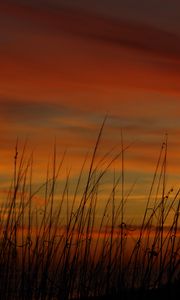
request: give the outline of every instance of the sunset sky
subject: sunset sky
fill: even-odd
[[[104,130],[98,153],[99,157],[115,146],[118,152],[121,148],[121,128],[123,132],[125,146],[132,143],[125,156],[125,168],[127,187],[126,194],[132,183],[137,181],[134,193],[134,198],[137,204],[137,214],[140,205],[149,189],[162,141],[166,132],[168,133],[168,161],[167,170],[168,174],[167,189],[172,186],[178,188],[180,184],[180,0],[157,0],[145,1],[125,0],[93,0],[89,1],[79,0],[29,0],[0,1],[0,164],[1,190],[5,191],[8,187],[8,179],[12,169],[15,143],[17,136],[21,145],[28,138],[29,149],[34,151],[36,167],[39,168],[37,180],[41,181],[49,155],[52,151],[55,138],[60,156],[67,149],[67,156],[65,164],[72,169],[72,176],[76,178],[86,153],[92,150],[104,117],[108,113],[108,117]],[[120,168],[120,160],[115,167]]]

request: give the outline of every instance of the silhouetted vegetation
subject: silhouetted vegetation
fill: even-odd
[[[95,299],[109,299],[109,297],[128,299],[155,299],[161,295],[167,294],[176,295],[180,278],[180,242],[179,233],[180,189],[175,192],[171,189],[166,192],[166,176],[167,142],[166,138],[161,147],[145,209],[140,226],[134,226],[126,223],[125,207],[128,197],[124,192],[125,187],[124,168],[124,154],[128,147],[124,147],[123,136],[121,138],[121,151],[111,158],[110,151],[97,161],[96,157],[104,125],[103,123],[96,142],[88,170],[88,174],[85,174],[86,159],[79,173],[73,195],[70,198],[70,172],[67,176],[61,192],[57,194],[58,177],[63,167],[64,155],[58,164],[55,145],[52,163],[48,168],[45,182],[35,190],[33,186],[33,155],[27,158],[25,146],[20,155],[17,143],[15,151],[13,180],[6,200],[1,204],[0,225],[0,293],[2,299],[85,299],[89,297]],[[111,167],[117,161],[121,161],[121,170],[117,177],[114,173],[111,192],[103,198],[105,204],[101,213],[101,218],[97,220],[97,206],[99,199],[99,192],[103,178]],[[38,196],[45,202],[38,209],[35,204]]]

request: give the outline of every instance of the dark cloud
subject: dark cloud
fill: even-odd
[[[88,133],[97,133],[97,128],[101,125],[101,121],[99,121],[99,115],[95,114],[91,116],[86,112],[82,111],[79,109],[72,108],[68,106],[56,103],[45,102],[25,101],[24,102],[12,99],[4,100],[1,96],[0,101],[0,109],[1,119],[3,118],[4,121],[11,123],[18,124],[23,127],[23,125],[29,125],[32,127],[53,128],[54,131],[64,133],[65,135],[69,132],[71,134],[76,134],[83,135],[87,137]]]
[[[23,123],[36,123],[34,124],[48,122],[53,117],[58,117],[66,115],[72,115],[73,111],[69,108],[62,105],[48,103],[32,102],[22,102],[15,100],[6,100],[0,99],[0,109],[1,115],[4,119],[18,122]]]
[[[133,50],[141,51],[147,53],[178,60],[180,59],[180,37],[177,35],[155,27],[150,25],[131,20],[116,20],[111,17],[105,16],[75,8],[62,6],[55,7],[46,5],[42,6],[28,5],[26,1],[26,4],[17,3],[9,5],[7,4],[0,4],[1,13],[15,17],[14,22],[22,22],[22,27],[24,22],[32,22],[33,26],[38,27],[40,26],[42,30],[50,31],[57,34],[66,33],[86,39],[90,39],[97,42],[106,43],[117,46],[126,47]]]

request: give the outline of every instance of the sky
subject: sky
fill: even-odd
[[[180,0],[123,1],[119,0],[79,0],[73,1],[63,0],[30,0],[17,0],[11,1],[7,0],[0,3],[0,134],[1,191],[7,189],[9,175],[12,171],[14,150],[17,137],[21,146],[28,139],[28,147],[34,151],[37,181],[41,181],[43,177],[42,172],[52,151],[55,138],[59,156],[67,150],[66,164],[71,170],[73,178],[77,178],[80,167],[87,152],[92,151],[105,115],[108,115],[98,153],[99,158],[107,151],[115,146],[118,153],[121,148],[121,131],[123,131],[124,146],[131,145],[125,153],[125,169],[127,189],[127,194],[132,183],[137,180],[133,198],[137,213],[146,194],[149,190],[164,135],[168,133],[167,189],[172,186],[179,187],[180,177],[180,40]],[[120,161],[115,166],[120,169]]]

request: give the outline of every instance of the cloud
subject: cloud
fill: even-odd
[[[47,32],[49,30],[61,34],[65,33],[98,42],[102,42],[108,44],[116,46],[125,47],[129,49],[142,52],[160,57],[168,58],[179,61],[180,57],[180,38],[178,35],[159,29],[147,24],[139,23],[135,21],[115,20],[112,18],[107,17],[75,8],[63,6],[56,7],[45,5],[38,6],[19,3],[10,2],[6,4],[2,3],[0,4],[1,10],[1,14],[6,14],[15,18],[16,22],[20,22],[26,26],[28,22],[32,23],[33,27],[39,27]]]
[[[147,98],[152,93],[158,92],[163,95],[180,95],[180,88],[179,84],[180,72],[180,38],[176,35],[149,25],[130,20],[116,20],[111,17],[103,16],[99,14],[61,5],[57,7],[46,3],[39,5],[34,1],[30,2],[16,1],[17,2],[8,1],[0,4],[1,18],[2,25],[0,29],[2,46],[0,52],[2,58],[0,82],[1,93],[7,97],[16,98],[24,102],[24,98],[29,101],[37,99],[42,102],[46,101],[66,103],[70,106],[83,107],[94,110],[99,109],[105,112],[116,108],[120,97],[125,98],[132,97],[136,102],[140,91]],[[123,96],[122,89],[125,91]]]
[[[0,103],[1,101],[1,108],[2,116],[7,120],[15,120],[16,122],[25,123],[30,123],[32,124],[36,123],[47,122],[53,117],[53,118],[58,116],[71,115],[73,112],[70,110],[71,109],[60,104],[53,104],[44,102],[26,101],[22,102],[15,99],[6,99],[5,101],[1,95]]]

